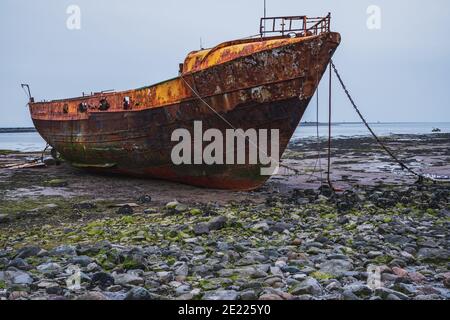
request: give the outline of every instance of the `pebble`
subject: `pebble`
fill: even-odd
[[[0,224],[6,224],[10,222],[11,220],[11,219],[10,215],[6,214],[0,214]]]
[[[91,202],[82,202],[73,205],[73,209],[82,210],[91,210],[96,208],[98,206],[95,203]]]
[[[32,247],[25,247],[17,251],[16,259],[17,258],[26,259],[26,258],[38,256],[38,254],[42,251],[41,248],[34,246],[30,246]]]
[[[174,265],[175,275],[180,276],[188,276],[189,272],[189,267],[187,263],[185,262],[179,262]]]
[[[444,277],[443,283],[445,287],[450,289],[450,273],[446,273],[442,276]]]
[[[171,282],[174,278],[174,276],[172,272],[162,271],[164,272],[158,272],[157,275],[159,279],[162,283],[167,283]]]
[[[77,300],[88,301],[97,301],[108,300],[108,299],[103,293],[99,292],[94,292],[88,292],[83,294],[77,298]]]
[[[94,286],[98,286],[102,288],[107,288],[113,286],[115,283],[115,278],[109,274],[104,272],[98,272],[93,275],[91,279],[91,285]]]
[[[426,277],[420,273],[418,272],[411,272],[409,273],[408,274],[408,278],[412,281],[417,284],[419,284],[423,283],[426,279]]]
[[[291,200],[280,193],[270,192],[272,200],[267,203],[237,202],[226,205],[193,203],[194,210],[178,202],[149,209],[154,215],[135,215],[131,224],[113,213],[107,220],[93,220],[93,225],[101,231],[101,236],[90,236],[87,231],[92,231],[90,218],[82,227],[78,222],[62,227],[52,226],[41,245],[49,250],[43,250],[38,244],[15,250],[20,243],[33,243],[37,238],[28,238],[26,229],[7,240],[11,243],[0,250],[0,299],[29,300],[33,299],[144,300],[180,299],[185,300],[341,300],[450,300],[450,274],[448,270],[447,230],[442,222],[448,214],[439,215],[448,201],[443,197],[430,214],[423,214],[422,202],[428,206],[427,199],[441,192],[413,187],[400,191],[392,192],[381,187],[372,187],[377,191],[357,190],[336,196],[320,197],[318,192],[300,190]],[[71,274],[66,271],[76,266],[80,267],[81,289],[67,290],[66,283]],[[368,286],[369,265],[376,266],[382,281],[376,287]],[[96,208],[84,202],[69,209],[100,211],[101,205],[99,201]],[[70,242],[56,241],[53,247],[47,248],[55,232],[59,238],[70,237]],[[151,197],[144,196],[138,203],[151,203]],[[308,205],[298,206],[298,199],[308,200]],[[414,202],[415,209],[407,210],[399,205],[408,206]],[[371,215],[355,213],[366,208]],[[73,240],[79,235],[83,237],[82,241]],[[361,207],[359,201],[366,201]]]
[[[70,262],[75,265],[78,265],[82,267],[86,267],[92,263],[93,261],[93,259],[87,256],[78,256],[70,259]]]
[[[398,267],[394,267],[393,266],[392,271],[396,276],[403,278],[407,276],[408,276],[408,271],[405,270],[401,268]]]
[[[8,298],[8,300],[19,300],[26,299],[28,297],[28,293],[24,291],[13,291],[15,292],[11,292]]]
[[[228,220],[226,217],[223,216],[215,218],[209,222],[208,226],[209,230],[219,230],[223,229],[226,225]]]
[[[73,246],[67,245],[63,245],[61,246],[54,248],[56,249],[51,250],[49,254],[52,256],[73,256],[77,255],[76,248]]]
[[[386,288],[380,288],[375,290],[375,294],[380,297],[387,300],[409,300],[409,297],[406,295],[400,292]]]
[[[360,298],[364,298],[369,297],[372,295],[373,292],[374,291],[365,284],[361,283],[354,283],[343,287],[344,291],[349,291],[353,293],[355,295]]]
[[[152,298],[152,294],[147,290],[145,288],[137,287],[136,288],[132,288],[127,294],[125,298],[125,300],[153,300]]]
[[[28,273],[20,271],[7,271],[4,273],[8,276],[4,277],[7,278],[11,279],[12,284],[21,285],[28,285],[33,283],[34,281],[33,279]],[[1,280],[1,276],[0,278]]]
[[[36,268],[39,272],[44,273],[57,273],[61,271],[62,269],[61,265],[57,263],[49,262],[50,263],[45,263],[40,265]]]
[[[127,204],[127,205],[122,206],[117,210],[117,214],[120,215],[129,216],[134,214],[134,210],[131,206]]]
[[[214,300],[227,301],[231,301],[238,300],[239,294],[237,291],[233,290],[217,290],[215,291],[211,291],[205,292],[204,296],[203,296],[202,300]]]
[[[426,262],[448,262],[450,258],[449,251],[444,249],[428,248],[421,248],[418,253],[417,256],[419,260]]]
[[[317,296],[322,294],[323,290],[321,286],[317,280],[313,278],[307,278],[299,284],[293,287],[290,292],[294,295],[298,295],[309,294]]]
[[[125,285],[131,285],[136,286],[143,285],[145,280],[140,277],[131,274],[125,273],[127,274],[119,274],[113,275],[115,284],[124,286]]]
[[[327,261],[320,265],[320,272],[333,275],[334,276],[339,277],[343,276],[346,272],[353,270],[353,266],[351,262],[344,260],[329,260],[331,261]]]
[[[200,223],[196,225],[195,225],[193,230],[195,234],[195,235],[199,236],[207,234],[209,234],[210,231],[209,226],[207,223]]]
[[[147,204],[152,202],[152,197],[149,195],[144,195],[140,197],[139,197],[137,201],[138,203],[143,204]]]
[[[280,295],[272,294],[264,294],[260,296],[259,300],[266,301],[281,301],[284,299],[279,296]]]
[[[20,258],[15,258],[9,262],[8,267],[14,267],[21,270],[27,270],[31,268],[30,266],[24,259]]]

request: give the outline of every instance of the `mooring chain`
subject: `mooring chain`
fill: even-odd
[[[412,174],[416,176],[422,180],[426,178],[423,175],[416,172],[408,166],[395,155],[392,150],[387,147],[376,134],[373,130],[360,111],[354,100],[350,94],[346,86],[343,81],[341,76],[336,67],[333,61],[331,59],[331,65],[338,79],[350,102],[365,125],[375,139],[378,143],[389,155],[396,162],[400,165],[402,169],[406,170]]]
[[[386,146],[376,134],[362,114],[355,102],[353,98],[350,94],[344,82],[333,61],[331,59],[330,63],[338,79],[350,102],[365,125],[377,142],[397,164],[399,164],[402,169],[406,170],[412,174],[423,180],[427,178],[413,170],[397,157],[390,148]],[[204,100],[196,90],[192,88],[188,82],[182,76],[180,77],[192,92],[206,105],[217,115],[229,125],[233,128],[235,127],[232,124],[222,116]],[[279,163],[280,167],[284,168],[291,171],[295,172],[296,175],[303,175],[299,170],[290,166]]]

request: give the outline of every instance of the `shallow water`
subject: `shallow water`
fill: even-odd
[[[450,133],[450,122],[445,123],[382,123],[370,124],[370,125],[378,136],[389,136],[395,134],[431,134],[434,128],[439,128],[442,133]],[[363,124],[353,123],[344,123],[340,124],[332,125],[332,137],[345,137],[368,136],[371,134]],[[316,137],[316,125],[300,125],[294,135],[293,139]],[[319,133],[321,137],[328,137],[328,125],[319,126]]]
[[[46,143],[37,132],[30,132],[26,133],[0,133],[0,150],[12,150],[16,151],[27,152],[41,151],[46,147]]]
[[[442,133],[450,133],[450,122],[445,123],[383,123],[371,124],[375,132],[381,136],[388,136],[394,134],[431,134],[434,128],[442,129]],[[0,150],[10,150],[26,152],[42,151],[46,145],[45,141],[41,138],[37,132],[29,133],[0,133]],[[351,123],[333,124],[332,131],[333,137],[343,137],[366,136],[370,134],[367,129],[363,124]],[[311,124],[307,125],[301,124],[293,136],[293,140],[304,138],[316,137],[316,126]],[[328,136],[328,126],[320,126],[319,129],[320,136],[324,137]]]

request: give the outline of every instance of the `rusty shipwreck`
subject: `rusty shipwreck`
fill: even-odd
[[[213,48],[192,52],[180,66],[179,77],[139,89],[121,92],[102,92],[76,98],[36,103],[30,95],[29,107],[34,124],[41,136],[73,166],[89,170],[168,180],[203,187],[224,189],[247,190],[256,188],[264,184],[269,177],[260,175],[260,165],[175,165],[171,160],[171,151],[176,143],[171,141],[171,134],[175,129],[182,128],[192,131],[195,121],[202,121],[204,128],[227,129],[230,123],[239,129],[279,129],[281,157],[300,121],[335,51],[340,43],[340,34],[330,31],[330,15],[318,18],[309,18],[304,16],[261,18],[260,36],[223,43]]]

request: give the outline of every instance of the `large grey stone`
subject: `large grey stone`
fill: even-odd
[[[365,284],[363,283],[354,283],[343,287],[344,291],[349,291],[357,296],[357,297],[364,298],[371,296],[373,292],[373,290]]]
[[[222,216],[215,218],[209,222],[208,226],[209,228],[209,230],[218,230],[223,229],[226,225],[228,220],[226,217]]]
[[[205,293],[202,299],[204,300],[225,301],[233,301],[238,300],[239,296],[238,292],[234,290],[217,290],[215,291],[209,291]]]
[[[406,295],[400,292],[386,288],[379,288],[375,290],[375,294],[383,299],[388,300],[395,300],[393,299],[400,300],[409,300],[409,297]]]
[[[320,272],[333,275],[334,276],[339,277],[343,276],[346,272],[350,271],[354,268],[351,262],[344,260],[329,260],[320,265]]]
[[[144,279],[135,275],[129,274],[117,274],[113,276],[116,285],[131,285],[138,286],[144,284]]]
[[[25,247],[17,251],[17,253],[16,258],[20,258],[25,259],[30,257],[34,257],[38,255],[41,251],[41,248],[40,248],[36,246],[32,246],[28,247]]]
[[[10,267],[14,267],[21,270],[29,270],[30,268],[30,266],[24,259],[20,258],[16,258],[12,260],[11,260],[8,265]]]
[[[108,300],[108,299],[103,293],[99,292],[91,291],[93,292],[89,292],[85,293],[77,298],[76,300],[89,301],[101,301]]]
[[[174,267],[175,275],[180,276],[188,276],[189,272],[189,268],[187,263],[183,262],[179,262],[174,265]]]
[[[209,226],[207,223],[200,223],[196,225],[195,225],[193,230],[196,236],[200,235],[209,234],[210,231]]]
[[[77,255],[76,249],[74,246],[66,245],[62,245],[50,251],[50,255],[59,256],[73,256]]]
[[[10,222],[11,220],[10,216],[7,214],[0,214],[0,224],[4,224]]]
[[[125,300],[153,300],[153,298],[149,291],[144,288],[138,287],[131,289],[127,294],[125,298]]]
[[[292,226],[286,223],[280,222],[279,223],[275,223],[270,229],[272,232],[276,232],[281,233],[285,231],[285,230],[289,230]]]
[[[291,292],[294,295],[302,295],[309,294],[317,296],[322,294],[323,290],[321,286],[317,280],[313,278],[309,277],[303,281],[299,284],[295,285]]]
[[[87,256],[75,256],[77,257],[73,257],[70,261],[72,264],[81,266],[82,267],[86,267],[91,263],[93,262],[93,259]]]
[[[420,249],[417,255],[418,259],[422,261],[429,262],[448,262],[449,258],[450,258],[449,251],[444,249],[434,248],[424,248]]]
[[[27,273],[22,271],[7,271],[3,272],[0,272],[0,281],[4,281],[11,284],[16,285],[28,285],[33,283],[34,281],[32,277]]]
[[[55,273],[61,271],[62,268],[61,267],[59,264],[50,262],[51,263],[45,263],[38,266],[37,265],[37,270],[41,272],[42,273]]]
[[[174,278],[174,276],[172,272],[164,271],[160,271],[162,272],[157,272],[157,275],[159,279],[162,283],[167,283],[171,282]]]

